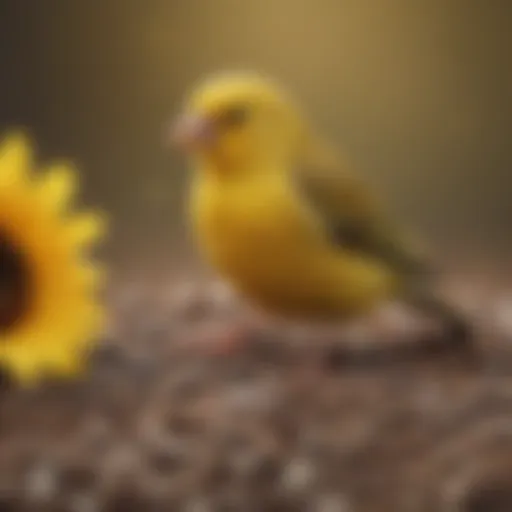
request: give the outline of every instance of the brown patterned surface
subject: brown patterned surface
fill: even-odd
[[[5,386],[0,395],[0,511],[111,512],[149,511],[219,512],[223,511],[402,512],[503,512],[512,510],[512,349],[512,296],[503,288],[485,286],[476,279],[449,286],[452,293],[473,318],[481,351],[476,359],[457,353],[427,353],[406,360],[354,365],[340,356],[340,345],[354,339],[361,346],[418,338],[418,324],[395,310],[343,334],[311,332],[299,328],[279,330],[262,324],[247,331],[248,345],[237,352],[217,355],[204,344],[235,335],[229,329],[248,317],[220,286],[175,285],[165,292],[133,286],[113,296],[112,332],[94,356],[89,374],[76,384],[49,384],[35,391],[18,391]]]

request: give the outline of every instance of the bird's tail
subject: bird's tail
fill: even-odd
[[[408,281],[404,281],[401,291],[401,297],[405,304],[412,307],[422,314],[435,320],[440,322],[444,330],[444,338],[447,344],[467,345],[470,340],[471,334],[470,324],[467,318],[457,309],[455,305],[449,303],[440,293],[436,291],[435,280],[429,275],[419,275],[415,276],[411,276]]]

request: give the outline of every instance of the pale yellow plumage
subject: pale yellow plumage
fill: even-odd
[[[192,191],[191,213],[200,246],[212,264],[249,298],[265,308],[280,314],[322,317],[341,317],[366,309],[392,292],[394,280],[390,272],[376,261],[345,251],[333,245],[313,211],[306,206],[294,192],[287,175],[270,170],[266,173],[256,174],[241,181],[235,180],[228,184],[214,173],[198,176]]]
[[[176,134],[192,156],[195,174],[191,190],[190,213],[200,248],[212,265],[250,300],[272,313],[306,319],[321,318],[342,319],[363,313],[385,300],[400,295],[406,296],[412,276],[422,274],[425,269],[423,263],[409,247],[401,233],[386,216],[380,204],[353,175],[335,166],[337,157],[314,136],[293,100],[271,81],[255,74],[241,73],[214,77],[197,88],[186,104],[186,120]]]

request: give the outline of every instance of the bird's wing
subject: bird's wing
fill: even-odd
[[[292,175],[300,194],[314,209],[334,243],[380,260],[402,275],[426,275],[432,272],[428,259],[394,221],[375,195],[370,191],[366,183],[344,170],[342,166],[301,164],[294,168]]]

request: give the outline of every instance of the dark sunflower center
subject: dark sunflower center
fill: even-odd
[[[29,284],[29,274],[25,259],[21,253],[13,243],[4,234],[0,233],[0,332],[10,328],[20,320],[26,311],[28,306]]]

